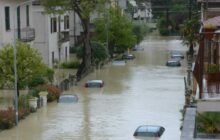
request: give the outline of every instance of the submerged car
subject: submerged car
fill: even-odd
[[[133,135],[133,136],[138,137],[144,137],[157,138],[161,137],[165,130],[165,128],[161,126],[155,125],[142,125],[138,127],[135,131]]]
[[[131,51],[143,51],[145,49],[141,47],[135,47],[131,49],[133,50]]]
[[[62,96],[61,94],[58,100],[58,103],[74,103],[78,102],[78,96],[74,94],[63,94]]]
[[[100,87],[100,88],[104,86],[104,81],[102,80],[90,80],[85,83],[85,87],[89,88],[90,87]]]
[[[122,55],[122,59],[130,60],[135,58],[136,57],[132,54],[126,54],[128,53]]]
[[[180,60],[178,59],[170,59],[166,62],[166,66],[173,67],[180,67],[181,65]]]
[[[171,58],[176,59],[184,59],[184,55],[179,51],[171,51]]]
[[[128,62],[126,60],[122,59],[114,59],[112,62],[113,65],[124,65]]]

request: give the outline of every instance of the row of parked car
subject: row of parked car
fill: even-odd
[[[166,66],[173,67],[180,67],[181,65],[181,60],[184,59],[184,55],[179,51],[171,51],[170,54],[170,58],[167,60],[166,65]]]
[[[165,130],[165,128],[161,126],[155,125],[142,125],[138,127],[137,128],[134,133],[133,136],[139,139],[153,138],[154,140],[159,139],[164,132]],[[78,102],[78,96],[75,94],[63,94],[59,97],[58,102],[59,103],[74,103]],[[120,58],[114,60],[113,63],[119,65],[125,64],[128,61],[126,60],[131,60],[135,59],[135,56],[132,54],[128,53],[124,53]],[[102,80],[89,80],[84,84],[85,88],[100,88],[104,87],[104,81]],[[136,51],[143,50],[143,48],[140,48],[136,47],[132,49],[134,50],[132,51]]]

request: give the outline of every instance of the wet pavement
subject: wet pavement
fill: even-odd
[[[184,54],[187,48],[182,45],[180,39],[175,37],[165,38],[153,36],[143,41],[143,42],[139,45],[145,49],[142,51],[132,52],[137,58],[127,62],[126,65],[114,65],[110,63],[102,68],[90,74],[76,85],[69,90],[80,98],[77,104],[59,104],[56,102],[51,103],[32,114],[25,119],[19,122],[18,126],[8,130],[0,132],[0,140],[135,140],[136,138],[132,136],[136,128],[140,125],[161,125],[166,129],[160,140],[180,140],[180,135],[181,115],[180,110],[183,106],[184,102],[184,78],[186,70],[185,64],[186,59],[182,61],[183,66],[174,68],[165,66],[166,61],[169,57],[169,50],[181,50]],[[87,81],[92,79],[99,79],[104,80],[105,84],[104,88],[85,88],[83,84]]]

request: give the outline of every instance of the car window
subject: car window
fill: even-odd
[[[87,86],[96,87],[100,87],[100,83],[95,82],[91,82],[87,84],[89,85]]]

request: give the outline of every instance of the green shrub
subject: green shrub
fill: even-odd
[[[80,62],[78,61],[71,61],[67,62],[64,62],[61,64],[62,68],[66,68],[69,69],[67,68],[76,69],[80,66]]]
[[[197,122],[196,121],[197,127],[198,132],[211,133],[211,134],[214,133],[220,133],[220,112],[205,112],[203,113],[199,113],[196,118]]]
[[[27,108],[28,110],[29,106],[28,98],[29,100],[28,95],[20,95],[18,101],[18,107],[22,109],[25,108]]]
[[[9,129],[13,127],[15,122],[15,113],[14,111],[11,107],[6,110],[0,110],[0,129],[3,129],[1,130],[5,129]]]
[[[37,77],[33,77],[33,78],[28,85],[28,87],[33,88],[31,87],[36,87],[37,86],[45,83],[45,81],[43,77],[41,76],[35,76]]]
[[[208,67],[208,72],[212,73],[219,72],[219,65],[215,64],[209,64]]]
[[[18,113],[19,117],[18,115],[19,120],[23,119],[28,115],[30,114],[30,109],[28,108],[19,108]]]
[[[46,88],[48,92],[47,97],[47,101],[50,102],[51,102],[58,99],[60,95],[61,91],[59,90],[60,89],[53,85],[46,85]]]

